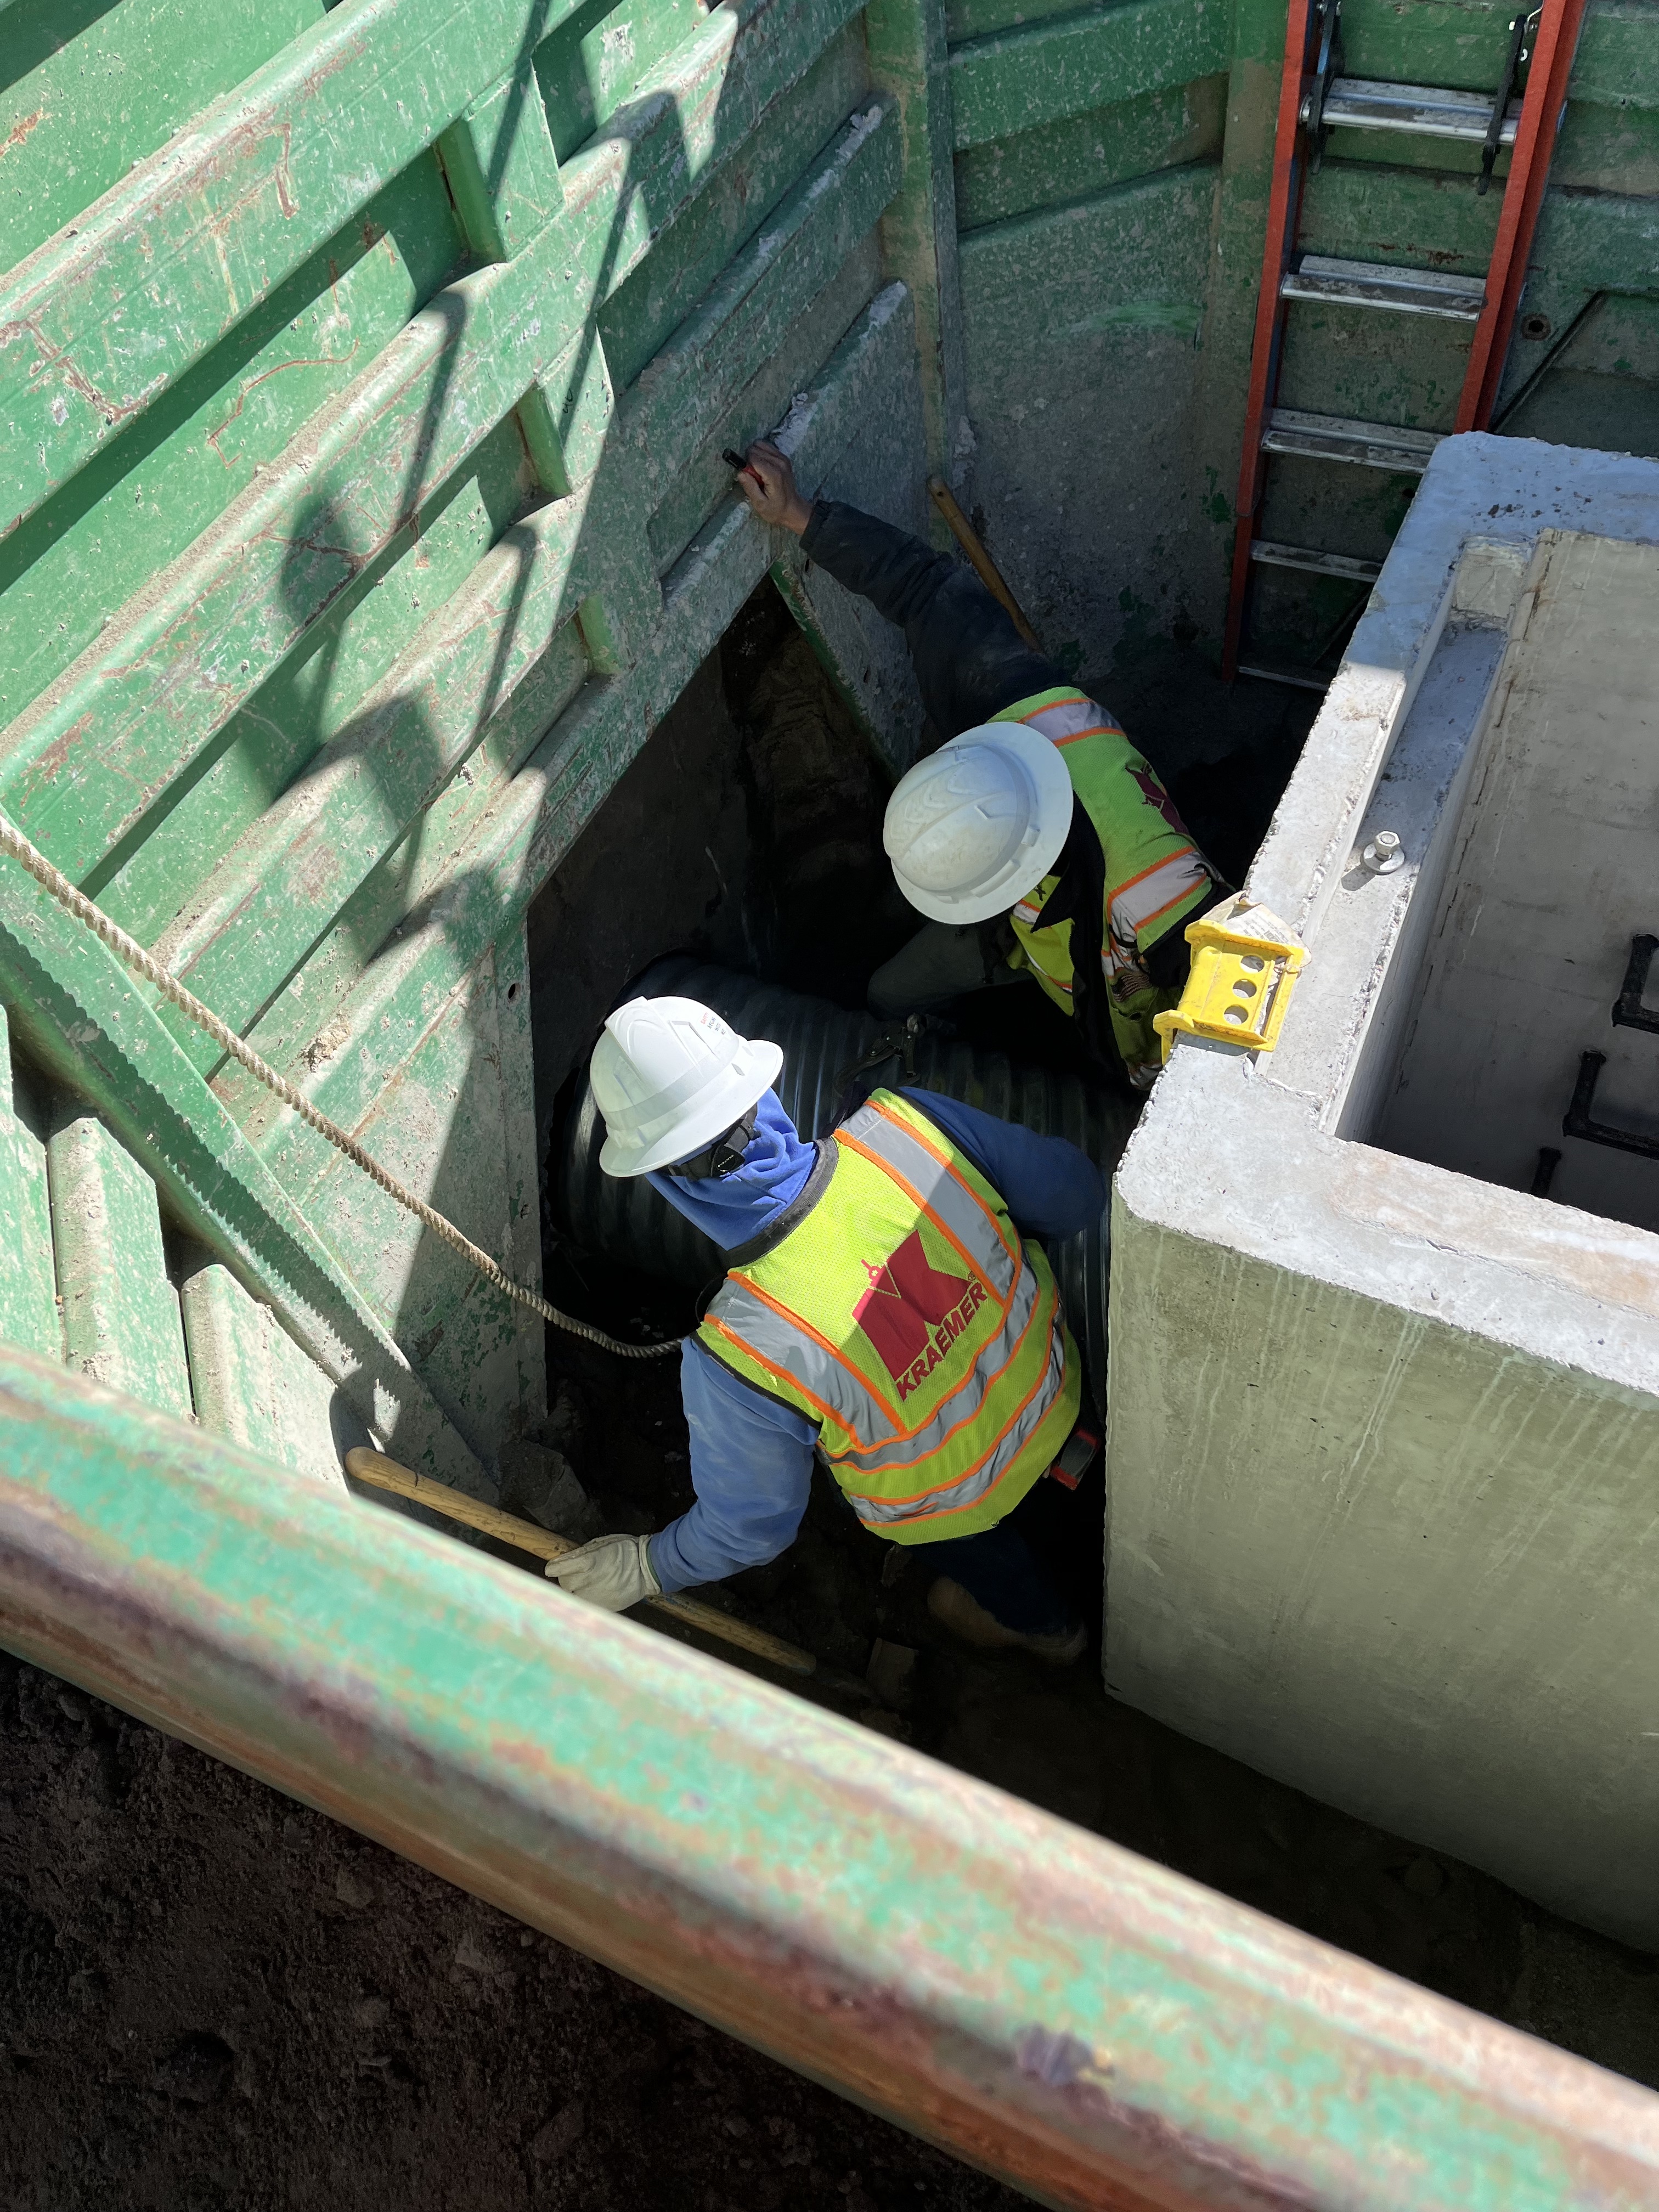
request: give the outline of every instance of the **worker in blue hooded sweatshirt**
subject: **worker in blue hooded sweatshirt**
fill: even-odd
[[[673,1524],[648,1536],[605,1535],[549,1565],[547,1573],[571,1593],[616,1610],[775,1559],[794,1540],[808,1501],[815,1455],[823,1460],[866,1527],[890,1541],[926,1547],[935,1573],[927,1600],[936,1619],[981,1649],[1021,1649],[1052,1663],[1071,1663],[1087,1636],[1030,1539],[1049,1475],[1073,1492],[1097,1450],[1078,1355],[1045,1255],[1022,1236],[1068,1237],[1099,1218],[1107,1197],[1102,1176],[1081,1152],[927,1091],[877,1091],[823,1141],[802,1139],[772,1089],[783,1057],[775,1044],[743,1039],[698,1001],[669,997],[633,1000],[611,1015],[592,1059],[591,1084],[608,1132],[600,1165],[612,1176],[644,1175],[669,1203],[722,1249],[729,1268],[681,1355],[695,1504]]]

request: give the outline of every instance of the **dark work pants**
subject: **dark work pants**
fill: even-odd
[[[1093,1492],[1103,1479],[1097,1463],[1073,1492],[1045,1474],[1009,1516],[991,1530],[921,1547],[927,1570],[959,1583],[1000,1625],[1019,1634],[1063,1634],[1074,1626],[1085,1610],[1077,1589],[1066,1587],[1084,1576],[1100,1580],[1099,1504]]]
[[[966,994],[1021,980],[1021,971],[1009,965],[999,939],[1000,921],[959,927],[933,921],[925,924],[898,953],[875,970],[869,981],[867,999],[871,1011],[884,1020],[912,1012],[935,1012]]]

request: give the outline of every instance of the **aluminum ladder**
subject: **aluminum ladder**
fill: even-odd
[[[1223,653],[1224,678],[1245,675],[1323,691],[1330,679],[1314,669],[1273,667],[1244,658],[1253,570],[1262,564],[1370,585],[1380,573],[1377,562],[1263,538],[1259,526],[1272,455],[1287,455],[1421,477],[1443,434],[1281,408],[1277,400],[1287,309],[1295,301],[1455,319],[1472,326],[1470,349],[1454,430],[1486,428],[1499,389],[1560,121],[1586,0],[1546,0],[1534,14],[1512,19],[1505,77],[1494,94],[1349,78],[1341,71],[1340,0],[1290,0],[1261,287],[1258,298],[1236,514],[1236,536]],[[1304,185],[1331,128],[1401,133],[1481,145],[1484,157],[1475,190],[1485,191],[1498,150],[1511,149],[1496,237],[1485,279],[1324,257],[1297,251]],[[1524,75],[1524,97],[1510,96]]]

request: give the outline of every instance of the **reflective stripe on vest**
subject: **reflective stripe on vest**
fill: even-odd
[[[707,1310],[699,1340],[741,1376],[804,1413],[818,1426],[821,1452],[865,1525],[897,1541],[921,1541],[975,1532],[1000,1522],[1054,1461],[1075,1423],[1081,1370],[1046,1259],[1024,1247],[997,1194],[940,1129],[890,1093],[879,1091],[835,1134],[836,1169],[814,1208],[761,1260],[732,1270]]]
[[[1062,752],[1073,785],[1100,838],[1107,881],[1101,962],[1107,981],[1131,989],[1145,987],[1139,971],[1140,957],[1206,895],[1215,880],[1153,770],[1099,702],[1073,690],[1037,694],[1002,711],[994,720],[1016,720],[1049,738]],[[1059,879],[1051,875],[1013,907],[1010,918],[1018,939],[1042,988],[1061,1005],[1070,1006],[1073,975],[1069,921],[1039,931],[1036,921]]]

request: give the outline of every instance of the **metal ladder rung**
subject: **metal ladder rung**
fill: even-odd
[[[1422,474],[1443,434],[1432,434],[1279,408],[1272,409],[1261,444],[1266,452],[1368,466],[1400,473]]]
[[[1284,298],[1382,309],[1477,322],[1485,305],[1485,279],[1303,254],[1280,286]]]
[[[1324,126],[1395,131],[1482,144],[1491,119],[1494,94],[1349,78],[1336,78],[1330,84],[1319,119]],[[1510,147],[1516,139],[1522,102],[1511,99],[1500,127],[1499,144]]]
[[[1250,557],[1253,562],[1334,576],[1357,582],[1374,583],[1381,574],[1381,563],[1352,556],[1258,539],[1250,545]]]
[[[1333,676],[1318,674],[1312,672],[1240,661],[1238,675],[1325,694],[1334,679]]]

